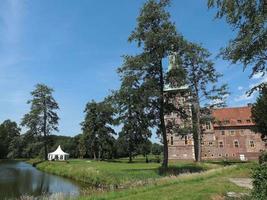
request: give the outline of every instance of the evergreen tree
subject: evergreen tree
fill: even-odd
[[[90,101],[92,102],[87,103],[85,110],[85,120],[81,123],[84,137],[86,144],[88,152],[92,152],[94,160],[98,157],[98,159],[103,159],[103,155],[107,152],[108,146],[112,145],[113,138],[114,140],[113,135],[116,134],[112,126],[116,124],[114,119],[115,111],[109,102],[105,101],[98,103],[94,101]]]
[[[7,158],[9,151],[11,151],[15,150],[16,147],[10,144],[13,143],[14,143],[18,136],[19,138],[20,134],[20,129],[17,124],[16,122],[12,122],[11,120],[5,120],[0,126],[0,158]]]
[[[267,55],[267,8],[265,0],[208,0],[208,8],[214,7],[218,7],[216,18],[221,18],[225,17],[226,21],[237,33],[236,37],[230,41],[227,47],[222,50],[222,55],[224,59],[230,60],[234,64],[238,62],[242,63],[245,69],[248,66],[252,66],[252,73],[250,77],[261,72],[263,76],[267,71],[266,65]],[[263,83],[252,89],[261,88],[267,83]]]
[[[185,69],[186,73],[186,82],[191,94],[192,108],[193,131],[195,147],[196,160],[199,161],[201,160],[201,135],[203,124],[211,120],[210,113],[210,109],[214,107],[219,107],[225,105],[225,101],[228,94],[227,89],[227,85],[223,85],[219,87],[217,87],[218,78],[221,76],[216,70],[213,63],[210,59],[210,53],[205,49],[199,45],[192,43],[188,42],[186,50],[181,58],[182,59],[177,59],[178,64]]]
[[[130,163],[132,160],[133,152],[137,150],[139,143],[143,142],[147,138],[151,136],[151,132],[149,128],[152,126],[151,119],[151,115],[148,103],[148,99],[145,92],[143,87],[140,83],[140,73],[135,73],[132,69],[138,66],[139,64],[135,58],[129,56],[125,56],[124,64],[118,71],[121,78],[121,86],[119,91],[113,93],[113,101],[116,106],[118,113],[118,120],[123,126],[119,136],[127,145],[127,150]]]
[[[44,156],[45,160],[47,160],[48,152],[48,143],[47,139],[49,134],[53,131],[58,131],[58,122],[59,118],[56,112],[59,108],[57,103],[52,95],[53,91],[53,89],[43,84],[37,84],[35,90],[31,93],[32,97],[33,98],[26,103],[31,104],[31,109],[29,113],[25,114],[20,125],[25,126],[30,130],[28,130],[28,134],[32,135],[36,135],[41,137],[44,149]]]
[[[148,0],[144,5],[137,20],[137,25],[135,29],[129,37],[130,42],[136,41],[139,48],[142,48],[142,52],[133,58],[137,64],[133,66],[129,66],[129,69],[138,73],[140,83],[144,89],[144,94],[149,100],[150,107],[153,111],[154,123],[157,127],[157,132],[162,138],[164,149],[163,167],[166,168],[168,165],[168,148],[164,116],[166,113],[166,108],[164,100],[164,90],[166,75],[163,65],[163,59],[166,59],[172,52],[176,52],[179,54],[184,42],[181,36],[176,32],[175,25],[170,20],[170,16],[166,9],[169,4],[169,0]]]
[[[252,118],[255,124],[256,124],[255,131],[260,133],[262,134],[262,138],[265,138],[267,135],[267,87],[264,87],[260,92],[260,94],[252,108]]]

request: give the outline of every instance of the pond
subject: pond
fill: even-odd
[[[81,185],[71,180],[67,179],[57,176],[42,172],[33,167],[29,164],[21,161],[0,161],[0,199],[11,199],[18,198],[22,196],[28,196],[37,197],[43,195],[59,195],[69,197],[73,197],[78,196],[81,190]]]

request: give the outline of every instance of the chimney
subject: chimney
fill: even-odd
[[[252,103],[248,103],[247,105],[248,107],[252,107]]]

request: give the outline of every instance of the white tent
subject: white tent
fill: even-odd
[[[64,152],[63,151],[60,146],[60,144],[57,149],[55,149],[57,150],[53,152],[48,154],[48,160],[67,160],[69,158],[69,154]]]

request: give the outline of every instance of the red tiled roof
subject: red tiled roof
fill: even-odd
[[[229,126],[250,126],[254,125],[251,118],[251,109],[250,105],[245,107],[226,108],[214,109],[212,112],[213,117],[215,118],[215,122],[214,127]]]

